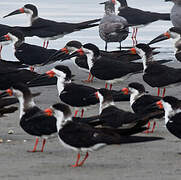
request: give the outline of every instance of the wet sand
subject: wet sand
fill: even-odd
[[[48,140],[45,148],[45,152],[30,153],[26,151],[33,148],[35,138],[25,133],[19,126],[19,111],[6,117],[1,118],[1,124],[0,128],[1,136],[4,142],[0,144],[0,179],[14,180],[41,179],[47,180],[52,179],[76,180],[85,179],[89,180],[102,178],[105,180],[115,179],[142,180],[162,179],[167,180],[173,179],[178,180],[181,174],[180,163],[181,153],[180,144],[180,140],[169,133],[166,129],[162,120],[158,121],[156,129],[153,134],[145,134],[141,133],[129,138],[128,141],[133,143],[125,143],[118,145],[108,146],[96,152],[91,153],[84,166],[79,168],[73,168],[69,166],[74,163],[76,159],[76,152],[65,149],[59,142],[56,135]],[[58,101],[56,85],[47,87],[32,88],[32,92],[42,92],[40,96],[35,98],[36,104],[43,109],[48,107]],[[69,61],[66,65],[68,65],[76,76],[74,78],[77,83],[86,78],[88,74],[77,70]],[[114,89],[119,89],[126,86],[130,82],[135,81],[142,82],[142,76],[139,74],[130,78],[125,82],[113,86]],[[181,99],[180,91],[180,87],[167,89],[167,95],[173,95]],[[99,106],[97,105],[86,111],[85,116],[97,115]],[[119,102],[121,103],[116,103],[120,108],[130,110],[129,103],[127,102]],[[104,87],[104,82],[96,79],[95,82],[91,85],[95,87]],[[150,91],[151,94],[156,94],[156,89],[149,88],[146,84],[146,89]],[[13,130],[14,134],[8,134],[8,130]],[[49,67],[45,67],[44,70],[51,68]],[[172,65],[176,63],[168,63]],[[144,140],[145,142],[140,142]]]
[[[181,151],[180,140],[169,133],[166,129],[162,120],[158,121],[158,126],[153,134],[138,134],[134,137],[128,139],[129,142],[133,140],[133,143],[125,143],[120,145],[108,146],[96,152],[91,153],[84,166],[79,168],[73,168],[69,166],[76,161],[76,153],[66,149],[59,143],[56,135],[47,141],[44,153],[30,153],[26,150],[32,150],[34,144],[35,138],[25,133],[19,126],[19,111],[16,112],[0,119],[0,136],[3,140],[3,143],[0,143],[0,180],[32,180],[36,179],[41,180],[90,180],[94,179],[115,180],[176,180],[180,179],[181,173],[180,163],[181,159]],[[91,1],[74,0],[70,1],[56,1],[58,0],[44,1],[28,0],[21,2],[17,0],[6,0],[6,2],[0,2],[2,9],[0,13],[1,17],[15,9],[22,7],[26,3],[32,3],[37,5],[40,9],[39,13],[41,17],[59,21],[78,22],[94,18],[99,18],[103,16],[103,7],[98,5],[99,1],[95,0]],[[104,49],[104,42],[99,38],[97,27],[92,29],[74,33],[66,36],[60,40],[51,42],[49,48],[61,49],[69,40],[78,40],[84,43],[91,42]],[[148,42],[155,37],[167,30],[171,26],[170,22],[159,21],[139,30],[138,37],[138,42]],[[59,101],[56,86],[32,88],[32,92],[43,92],[40,96],[35,98],[36,104],[43,109]],[[162,0],[154,0],[150,1],[140,0],[141,1],[130,0],[129,5],[133,7],[160,12],[168,12],[173,5],[170,3],[166,3]],[[173,58],[173,48],[169,41],[165,41],[155,46],[165,47],[158,49],[163,52],[155,57],[158,59],[166,59]],[[16,25],[24,26],[28,24],[28,18],[24,15],[19,15],[11,18],[1,19],[1,24]],[[135,81],[139,82],[143,82],[141,74],[130,77],[126,82],[114,85],[112,89],[119,89],[125,87],[131,82]],[[86,79],[88,74],[78,70],[69,62],[68,64],[76,75],[74,79],[76,83],[82,83],[81,80]],[[9,60],[15,60],[11,46],[6,46],[2,52],[2,58]],[[181,99],[181,87],[167,89],[166,95],[172,95]],[[88,109],[84,116],[90,116],[98,113],[98,105]],[[35,38],[28,38],[26,42],[39,45],[43,44],[41,39]],[[115,103],[121,108],[126,110],[130,110],[128,102]],[[97,80],[90,86],[99,87],[104,87],[104,82]],[[156,96],[157,90],[150,87],[143,83],[148,91]],[[108,45],[108,50],[115,50],[118,45],[114,43]],[[132,46],[131,38],[123,42],[123,46]],[[176,62],[167,65],[180,68],[180,64]],[[13,130],[14,134],[8,134],[8,130]],[[42,69],[42,72],[50,68],[50,66]],[[144,140],[148,142],[138,142]]]

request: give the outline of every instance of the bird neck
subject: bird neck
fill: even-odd
[[[149,63],[153,61],[153,57],[152,54],[146,55],[148,54],[144,54],[142,57],[143,65],[143,74],[144,74],[149,64]]]
[[[171,120],[169,119],[174,116],[176,114],[181,112],[181,109],[175,109],[177,110],[169,109],[168,111],[168,108],[165,112],[165,124],[169,123],[167,122]]]
[[[106,4],[105,7],[105,15],[109,15],[107,16],[115,14],[115,9],[114,5]]]
[[[93,67],[94,63],[94,57],[93,53],[89,53],[88,55],[87,53],[87,62],[89,69],[89,70]]]
[[[60,114],[57,118],[56,116],[57,121],[56,124],[57,128],[57,132],[59,132],[59,129],[60,131],[67,122],[72,121],[72,117],[71,116],[66,118],[65,118],[63,114]]]
[[[131,92],[130,99],[130,106],[132,107],[133,104],[136,100],[146,94],[144,92],[142,93],[138,93],[140,92],[136,91],[132,93]]]
[[[15,49],[16,49],[21,46],[24,42],[24,40],[19,40],[15,42],[14,45]]]
[[[120,2],[120,6],[119,9],[121,9],[125,7],[128,7],[127,1],[125,0],[120,0],[122,1],[118,1]]]
[[[25,98],[21,96],[19,97],[18,98],[20,106],[20,120],[24,114],[25,114],[26,110],[35,106],[35,104],[33,98],[30,97],[25,99]]]
[[[113,101],[108,101],[104,102],[100,102],[99,114],[101,114],[103,109],[104,109],[110,106],[114,106],[115,105]]]
[[[33,22],[40,17],[32,15],[30,17],[30,26],[32,26]]]
[[[65,80],[61,77],[58,77],[57,84],[57,85],[58,92],[59,96],[64,89],[65,84]]]
[[[181,50],[181,38],[179,37],[174,39],[173,38],[174,46],[174,53],[176,53],[176,52]]]

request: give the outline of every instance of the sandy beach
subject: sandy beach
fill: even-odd
[[[3,141],[0,145],[0,180],[64,180],[92,180],[94,179],[115,180],[178,180],[181,176],[181,170],[180,166],[181,156],[181,149],[180,140],[173,136],[166,130],[163,119],[158,121],[154,134],[147,134],[141,133],[127,139],[128,141],[119,145],[108,146],[96,152],[91,153],[84,166],[79,168],[72,168],[70,165],[74,163],[76,159],[76,152],[65,149],[60,143],[56,134],[48,140],[44,152],[30,153],[26,150],[32,150],[34,144],[35,138],[25,133],[19,126],[19,111],[16,112],[0,119],[0,137]],[[0,3],[3,9],[0,13],[1,17],[6,14],[22,6],[26,3],[37,3],[42,9],[40,14],[44,17],[56,20],[65,21],[71,21],[76,15],[76,21],[83,21],[85,17],[87,19],[102,17],[103,13],[103,9],[98,6],[99,1],[94,0],[91,2],[82,2],[82,0],[77,0],[77,4],[73,1],[68,1],[60,3],[56,0],[50,6],[50,0],[45,3],[41,2],[34,1],[36,0],[19,2],[18,0],[12,2],[9,0]],[[103,41],[97,36],[98,29],[93,27],[93,30],[88,30],[75,33],[64,38],[50,43],[50,48],[61,48],[70,40],[77,39],[83,43],[90,42],[94,43],[103,49],[104,45]],[[45,87],[31,88],[31,92],[41,92],[41,95],[35,98],[36,105],[44,109],[59,101],[56,86]],[[142,42],[147,42],[166,30],[171,27],[171,23],[157,22],[143,29],[140,30],[138,39]],[[135,1],[131,0],[129,4],[133,3],[134,7],[139,7],[143,9],[149,10],[149,7],[156,11],[165,12],[169,12],[172,4],[164,3],[163,0],[154,0],[147,5],[146,1],[142,0],[136,5]],[[113,89],[118,90],[126,86],[131,82],[139,82],[143,83],[150,94],[157,95],[157,88],[153,89],[143,82],[142,78],[142,74],[138,74],[131,77],[124,82],[113,85]],[[168,42],[160,43],[157,45],[164,48],[157,49],[162,52],[154,57],[156,59],[174,59],[172,44]],[[80,83],[87,78],[88,74],[77,69],[70,60],[63,64],[69,66],[75,76],[74,79],[76,83]],[[15,18],[3,19],[1,23],[6,23],[10,25],[23,25],[27,20],[26,16],[21,15]],[[2,57],[8,60],[16,60],[13,55],[12,46],[3,49]],[[178,86],[167,90],[166,95],[173,95],[181,100],[181,88]],[[90,108],[85,112],[85,116],[89,116],[98,114],[99,104]],[[120,102],[115,104],[120,108],[126,110],[131,110],[128,102]],[[96,79],[90,86],[100,88],[104,87],[104,82]],[[27,39],[29,43],[41,45],[42,41],[37,38],[32,39]],[[36,69],[36,71],[43,72],[52,68],[55,64]],[[173,67],[181,67],[179,63],[175,60],[166,64]],[[131,42],[131,38],[127,39],[123,46],[130,46]],[[110,44],[109,50],[116,49],[117,45]],[[67,4],[71,3],[73,7],[71,13]],[[13,134],[8,134],[9,130],[12,130]],[[80,10],[80,5],[82,5],[82,13]],[[141,36],[142,32],[145,35]],[[58,12],[60,16],[57,16]]]
[[[25,133],[19,126],[19,111],[6,117],[1,118],[1,128],[0,126],[1,137],[4,142],[0,144],[1,149],[0,154],[1,163],[0,168],[0,179],[8,179],[6,180],[17,179],[21,180],[28,179],[64,179],[70,180],[73,179],[98,179],[103,178],[107,180],[114,179],[136,179],[141,180],[162,179],[166,180],[173,179],[178,180],[181,174],[180,165],[180,140],[169,133],[164,126],[164,121],[158,121],[156,129],[153,134],[145,134],[141,133],[129,138],[128,141],[133,143],[124,143],[120,145],[107,146],[99,151],[91,153],[90,156],[83,167],[75,168],[69,167],[76,161],[76,153],[66,149],[60,144],[56,136],[56,135],[47,141],[44,153],[30,153],[26,151],[33,148],[35,138]],[[40,96],[35,98],[36,104],[43,109],[48,107],[54,103],[60,101],[57,97],[57,90],[55,86],[32,88],[32,92],[42,92]],[[73,74],[76,74],[75,79],[77,83],[81,83],[80,79],[83,79],[87,77],[87,73],[76,73],[77,69],[70,63],[66,63],[72,70]],[[119,89],[126,86],[129,82],[136,81],[141,81],[141,73],[136,77],[132,77],[126,82],[119,85],[115,85],[113,89]],[[85,116],[97,115],[99,106],[97,105],[86,111]],[[173,94],[178,97],[180,93],[180,87],[173,89],[168,89],[168,94]],[[116,103],[120,108],[130,110],[129,103],[127,102]],[[91,85],[97,87],[104,87],[104,82],[97,80]],[[146,87],[152,94],[157,93],[152,88]],[[8,134],[8,130],[13,130],[14,134]],[[144,140],[148,142],[140,142]]]

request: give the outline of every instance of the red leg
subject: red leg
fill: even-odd
[[[46,140],[47,139],[43,139],[42,148],[41,147],[41,152],[43,152],[45,146]]]
[[[87,151],[86,154],[84,158],[79,164],[78,166],[82,166],[88,157],[89,155]]]
[[[150,127],[150,122],[148,122],[147,129],[151,128]],[[149,130],[147,130],[143,133],[149,133]]]
[[[112,90],[112,84],[110,84],[110,90]]]
[[[72,165],[72,167],[78,167],[79,166],[78,163],[80,159],[80,153],[77,154],[77,159],[75,165]]]
[[[105,87],[107,90],[108,85],[106,82]]]
[[[85,82],[90,82],[91,74],[89,71],[88,79],[86,80],[83,81]]]
[[[49,40],[47,40],[46,48],[47,48],[49,44]]]
[[[158,88],[158,97],[160,94],[160,88]]]
[[[36,152],[36,150],[38,143],[39,139],[37,137],[35,143],[33,150],[31,151],[27,151],[30,152]]]
[[[82,118],[84,113],[84,109],[82,109],[81,112],[81,118]]]
[[[35,67],[31,66],[29,67],[31,72],[34,72],[34,68]]]
[[[153,126],[151,132],[152,133],[153,133],[156,125],[156,122],[154,120]]]
[[[93,82],[94,76],[92,74],[92,77],[90,81],[91,82]]]
[[[162,98],[165,96],[166,88],[164,88],[163,91]]]
[[[77,116],[78,110],[76,110],[74,116],[75,118]]]
[[[45,41],[44,39],[43,46],[45,48],[46,39]]]

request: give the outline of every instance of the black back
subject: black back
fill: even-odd
[[[56,118],[53,116],[49,116],[45,115],[45,113],[37,107],[33,107],[33,108],[28,109],[24,115],[22,117],[20,121],[20,125],[24,131],[31,135],[38,136],[46,135],[50,135],[57,132],[56,122]]]
[[[109,134],[107,130],[105,133],[102,129],[92,127],[87,124],[82,123],[78,123],[70,121],[65,125],[63,127],[58,133],[60,138],[67,144],[74,147],[79,148],[88,148],[100,143],[111,144],[116,144],[120,143],[120,136],[112,131],[112,133],[110,130]]]
[[[48,49],[38,46],[25,43],[22,43],[17,49],[16,47],[15,55],[18,60],[22,63],[24,64],[31,65],[41,64],[45,62],[49,57],[57,51],[58,50],[52,49]]]
[[[176,83],[181,82],[181,69],[177,69],[163,65],[161,65],[155,62],[151,63],[149,63],[149,65],[147,69],[145,70],[145,74],[143,76],[143,80],[152,87],[163,87],[172,84]]]
[[[148,11],[143,11],[139,9],[129,7],[125,7],[123,8],[119,8],[119,12],[118,15],[124,17],[128,22],[128,24],[137,25],[145,25],[158,20],[170,20],[170,14],[168,13],[156,13]]]
[[[96,89],[91,87],[78,84],[72,83],[66,83],[64,89],[62,92],[59,97],[60,97],[61,101],[62,101],[67,104],[74,107],[81,107],[86,106],[93,105],[97,103],[98,103],[98,101],[95,96],[94,96],[90,98],[90,95],[95,93],[97,91]]]

